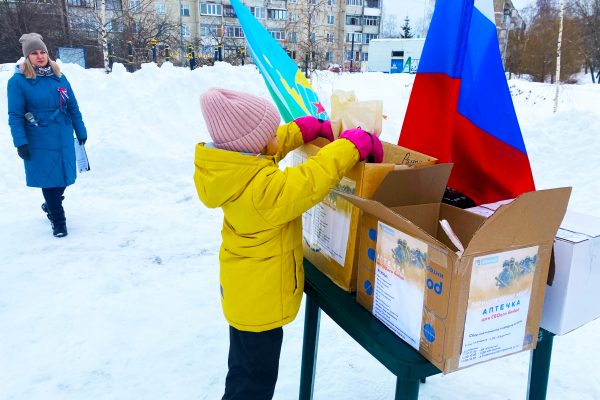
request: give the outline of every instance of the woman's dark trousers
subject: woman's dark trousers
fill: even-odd
[[[66,219],[64,210],[62,204],[65,187],[55,187],[51,188],[42,188],[43,195],[46,203],[41,208],[48,214],[48,217],[52,223],[53,232],[54,236],[66,236],[67,232],[66,227]]]
[[[241,331],[230,326],[230,345],[228,363],[229,370],[226,378],[225,393],[221,400],[272,400],[278,375],[279,361],[283,336],[283,328],[278,328],[258,333]]]

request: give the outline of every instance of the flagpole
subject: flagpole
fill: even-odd
[[[557,47],[556,75],[555,88],[555,93],[553,113],[557,112],[559,92],[560,81],[561,59],[561,46],[563,30],[564,8],[564,1],[560,0],[560,17]]]

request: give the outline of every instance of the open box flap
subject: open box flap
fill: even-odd
[[[517,245],[540,243],[553,240],[565,214],[571,191],[570,187],[536,191],[522,194],[509,204],[499,207],[497,211],[487,219],[477,231],[467,246],[464,255],[470,255],[496,249],[504,248],[508,249]]]
[[[344,198],[360,209],[364,212],[373,216],[383,222],[400,230],[409,235],[422,240],[426,242],[435,244],[439,247],[450,252],[454,252],[422,228],[415,224],[411,221],[382,204],[377,201],[335,190],[336,194]]]
[[[373,199],[381,203],[386,206],[390,207],[441,202],[443,197],[446,186],[453,164],[451,163],[444,163],[416,168],[412,168],[394,171],[389,173],[383,180],[374,194]]]

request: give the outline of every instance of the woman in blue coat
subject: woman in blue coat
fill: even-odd
[[[62,202],[65,188],[76,181],[76,163],[73,130],[80,144],[84,144],[87,139],[87,132],[75,96],[67,79],[61,72],[57,64],[49,59],[46,46],[42,40],[42,36],[36,33],[23,34],[20,39],[25,60],[22,64],[18,65],[15,73],[7,84],[9,122],[14,145],[17,149],[18,154],[24,161],[27,186],[41,188],[46,202],[41,205],[51,222],[54,236],[62,237],[67,235],[66,220]]]

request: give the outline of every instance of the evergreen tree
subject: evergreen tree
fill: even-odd
[[[404,20],[404,24],[405,25],[401,26],[402,34],[402,38],[411,38],[414,36],[411,32],[411,30],[410,21],[408,16],[406,16]]]

